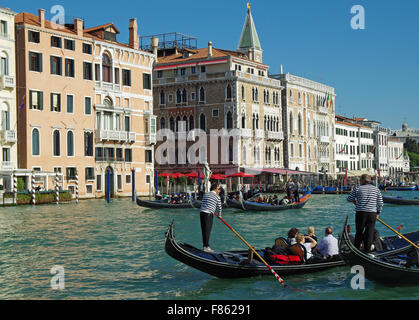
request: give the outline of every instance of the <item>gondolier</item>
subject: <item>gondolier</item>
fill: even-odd
[[[367,254],[371,252],[371,246],[373,243],[373,239],[375,227],[376,219],[381,212],[383,205],[383,199],[380,190],[375,186],[371,184],[371,177],[367,174],[363,174],[360,179],[360,186],[353,189],[353,190],[347,199],[349,202],[353,202],[356,206],[356,219],[355,217],[356,229],[355,241],[354,246],[359,249],[362,241],[364,245],[364,250]]]
[[[203,250],[206,252],[213,252],[209,245],[209,241],[210,235],[212,228],[214,215],[215,211],[222,218],[222,205],[221,200],[219,196],[220,190],[220,186],[215,183],[211,185],[210,191],[203,196],[202,203],[200,210],[200,218],[202,235],[203,245]]]

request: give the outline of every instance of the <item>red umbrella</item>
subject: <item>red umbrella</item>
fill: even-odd
[[[178,178],[184,176],[182,173],[175,173],[171,176],[174,178]]]
[[[170,173],[159,173],[159,177],[172,177],[172,174]]]
[[[238,173],[233,174],[226,177],[244,177],[242,178],[249,177],[254,177],[254,175],[246,174],[242,172],[238,172]]]
[[[191,172],[193,173],[186,174],[183,176],[190,178],[196,178],[194,179],[198,178],[198,173],[196,172]],[[200,177],[203,178],[203,174],[201,173],[200,172]]]
[[[210,178],[210,179],[219,180],[224,180],[228,177],[222,174],[213,174]]]

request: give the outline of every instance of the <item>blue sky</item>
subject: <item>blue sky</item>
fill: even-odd
[[[284,71],[333,86],[338,94],[336,103],[338,115],[364,117],[381,121],[383,126],[398,129],[404,120],[412,127],[419,128],[419,18],[419,2],[414,0],[392,1],[368,0],[323,0],[319,1],[305,0],[284,1],[280,0],[253,0],[251,9],[264,53],[264,63],[269,64],[271,73],[279,73],[282,63]],[[175,31],[198,37],[198,47],[205,47],[210,39],[215,47],[236,50],[246,13],[246,1],[240,0],[184,1],[145,1],[141,0],[131,1],[122,0],[116,1],[100,0],[81,1],[23,0],[6,1],[0,4],[17,12],[37,13],[38,8],[45,8],[47,20],[54,16],[49,12],[54,5],[63,5],[67,16],[84,17],[87,28],[113,21],[121,32],[119,41],[128,42],[128,23],[130,18],[137,17],[141,36]],[[365,30],[353,30],[350,23],[353,16],[350,9],[355,5],[362,5],[365,9]]]

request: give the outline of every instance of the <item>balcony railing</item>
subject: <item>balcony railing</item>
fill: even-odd
[[[136,133],[134,132],[118,131],[100,130],[96,130],[96,136],[98,140],[103,141],[103,140],[107,141],[111,141],[126,142],[126,143],[131,142],[135,142],[136,140]]]
[[[8,143],[14,144],[15,142],[16,144],[17,138],[16,131],[12,130],[3,130],[2,132],[1,130],[1,135],[3,143],[9,144]]]
[[[121,86],[120,84],[110,83],[102,81],[95,81],[95,89],[102,89],[114,91],[121,91]]]
[[[264,130],[260,129],[256,129],[255,131],[254,129],[254,138],[258,140],[260,140],[264,138]]]
[[[270,140],[274,140],[279,141],[284,139],[284,135],[282,131],[278,132],[268,131],[267,134],[267,139]]]
[[[15,87],[15,80],[14,76],[2,75],[0,77],[0,87],[3,89],[7,88],[12,89]]]
[[[156,134],[146,134],[146,143],[150,145],[155,145],[157,141],[156,136]]]
[[[330,143],[330,137],[328,136],[320,136],[320,142],[323,143]]]
[[[318,108],[318,112],[323,114],[327,114],[329,113],[329,109],[326,107],[319,106]]]
[[[251,129],[240,129],[241,137],[245,139],[248,139],[252,137],[252,133]]]
[[[10,169],[14,169],[14,165],[13,162],[9,161],[2,161],[1,164],[2,165],[2,169],[6,169],[6,170]]]

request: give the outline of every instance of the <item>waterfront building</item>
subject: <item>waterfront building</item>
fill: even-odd
[[[282,93],[282,111],[284,131],[284,163],[286,168],[293,170],[307,171],[317,174],[322,173],[334,178],[336,173],[335,162],[334,142],[335,136],[335,129],[334,125],[336,96],[334,88],[317,82],[287,73],[271,76],[281,81],[283,88]]]
[[[0,147],[1,151],[0,168],[2,174],[0,177],[0,184],[3,190],[10,191],[12,183],[10,172],[17,168],[17,137],[16,114],[16,87],[15,64],[15,42],[14,19],[16,14],[9,9],[0,7],[0,111],[1,115],[0,130]]]
[[[210,40],[207,47],[199,49],[192,45],[195,38],[177,34],[170,34],[182,40],[168,41],[169,34],[148,37],[151,38],[160,37],[159,48],[155,47],[158,55],[158,61],[154,68],[154,110],[157,117],[157,129],[169,129],[176,133],[176,140],[182,133],[193,138],[199,128],[207,134],[207,150],[198,163],[191,163],[187,157],[178,153],[179,145],[177,143],[176,163],[172,165],[166,163],[162,164],[156,163],[157,169],[165,171],[187,172],[199,170],[207,160],[213,172],[227,174],[234,173],[242,169],[257,169],[261,171],[284,167],[282,154],[283,148],[282,110],[280,97],[282,88],[280,80],[269,77],[269,66],[263,63],[262,50],[251,13],[249,7],[238,46],[236,51],[215,48]],[[237,140],[231,137],[226,145],[222,145],[220,140],[215,140],[219,150],[210,150],[214,146],[211,131],[219,132],[225,128],[229,133],[238,132]],[[187,141],[186,147],[188,154],[195,141]]]
[[[131,20],[129,28],[130,34],[129,45],[117,41],[118,29],[111,23],[92,28],[85,28],[84,21],[77,18],[62,25],[57,25],[45,19],[45,11],[40,9],[37,15],[22,12],[16,16],[17,100],[23,102],[18,114],[18,136],[19,168],[26,168],[35,172],[63,174],[61,187],[69,190],[74,194],[78,192],[81,197],[101,197],[107,189],[114,195],[129,195],[132,187],[132,172],[135,173],[136,189],[138,194],[148,194],[151,186],[153,168],[150,135],[153,131],[151,73],[154,58],[152,54],[139,50],[136,20]],[[37,185],[46,190],[54,188],[46,173],[34,179]],[[31,181],[26,181],[26,185],[31,185]]]
[[[404,143],[397,138],[389,137],[388,140],[388,152],[389,178],[396,182],[400,182],[404,181],[403,174],[410,172],[410,159],[408,155],[404,151]]]
[[[364,173],[375,174],[374,169],[374,133],[372,128],[357,123],[351,119],[336,115],[335,134],[336,140],[335,144],[336,158],[336,169],[338,175],[342,176],[347,174],[350,177],[357,177]]]
[[[419,129],[411,128],[410,129],[407,123],[408,122],[404,122],[401,130],[389,130],[389,132],[390,136],[401,141],[405,143],[407,139],[415,140],[418,144],[419,142]]]

